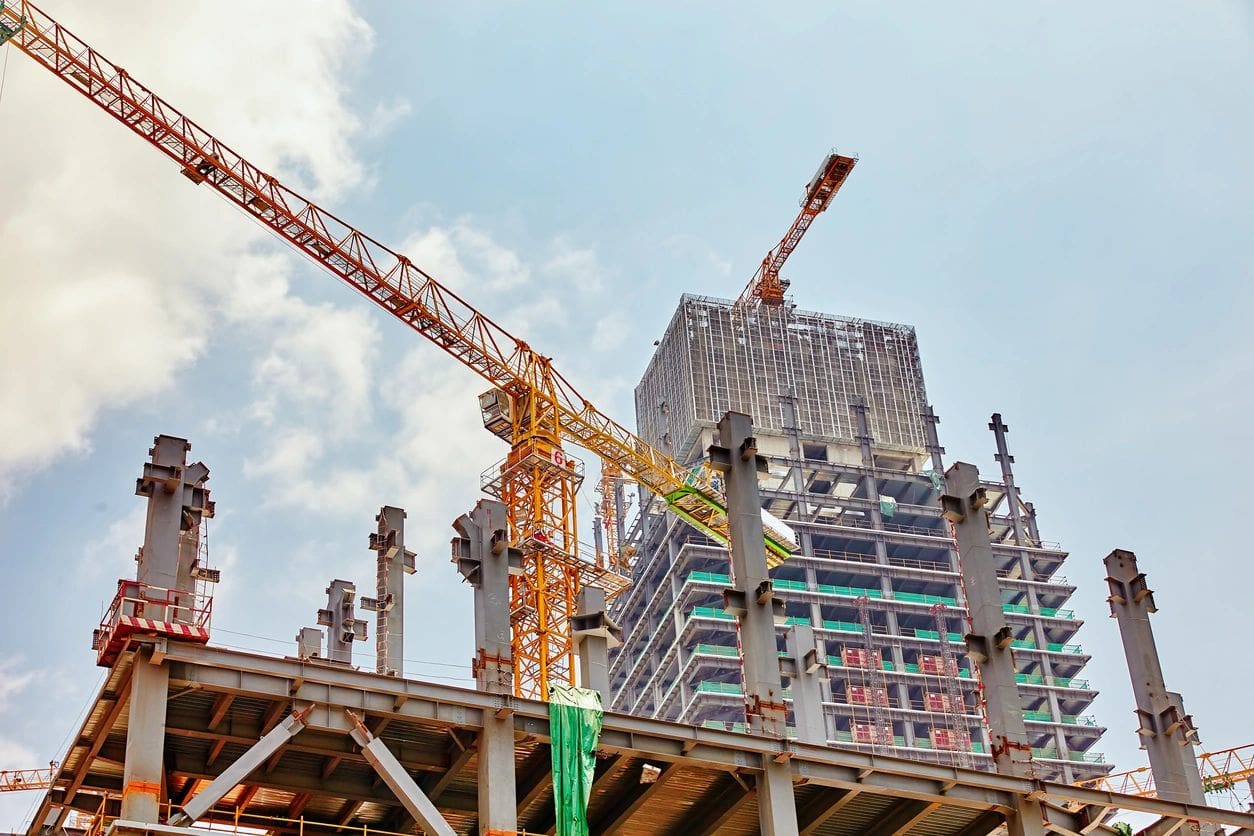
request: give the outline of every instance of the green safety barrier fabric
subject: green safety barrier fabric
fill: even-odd
[[[552,771],[557,836],[589,836],[587,809],[595,771],[595,754],[602,726],[603,712],[599,692],[551,682],[549,700]]]

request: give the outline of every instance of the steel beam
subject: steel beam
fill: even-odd
[[[476,652],[473,665],[478,690],[490,694],[511,695],[514,687],[509,600],[509,574],[521,572],[521,551],[509,547],[507,509],[502,502],[483,499],[472,510],[452,523],[459,536],[452,539],[452,558],[459,571],[474,589]],[[485,830],[513,831],[517,829],[517,802],[515,785],[514,722],[511,712],[501,711],[483,715],[480,726],[478,772],[480,827]]]
[[[724,592],[725,608],[736,616],[743,661],[743,686],[748,724],[753,732],[778,737],[786,736],[787,720],[778,655],[775,625],[777,611],[782,614],[782,602],[774,597],[763,542],[762,508],[757,475],[767,469],[766,459],[758,454],[749,415],[728,411],[718,423],[719,444],[709,447],[711,468],[723,474],[726,486],[730,542],[732,587]],[[762,760],[763,775],[759,782],[759,826],[765,836],[797,833],[796,811],[790,765],[765,756]]]
[[[326,589],[328,600],[327,607],[318,611],[318,623],[327,628],[327,647],[326,656],[329,660],[347,665],[352,664],[352,642],[366,639],[366,623],[356,618],[355,608],[356,588],[350,580],[334,579]]]
[[[674,764],[666,764],[653,782],[649,784],[639,784],[613,809],[601,815],[590,827],[590,832],[603,836],[614,836],[628,825],[633,814],[648,803],[666,784],[674,778],[678,770]]]
[[[944,516],[953,525],[972,632],[966,636],[968,654],[976,663],[979,669],[995,768],[1001,773],[1027,778],[1032,775],[1031,752],[1022,714],[1022,704],[1015,678],[1016,669],[1011,643],[1014,635],[1005,618],[988,528],[985,491],[980,485],[978,471],[974,465],[958,461],[945,473],[946,491],[941,500]],[[1039,803],[1017,795],[1007,825],[1011,836],[1044,836],[1043,812]]]
[[[727,778],[714,785],[694,806],[688,817],[670,829],[668,836],[714,836],[737,814],[756,797],[756,786],[747,786],[742,781],[734,778]]]
[[[799,811],[798,816],[799,832],[800,836],[811,836],[816,832],[833,816],[856,799],[860,793],[860,789],[836,789],[824,791],[808,802]]]
[[[392,506],[383,506],[376,518],[377,530],[369,535],[369,548],[377,554],[376,576],[377,580],[376,598],[362,598],[362,608],[376,612],[376,669],[378,673],[393,676],[403,676],[404,577],[416,571],[415,553],[406,549],[404,531],[405,510]]]
[[[235,761],[222,773],[184,805],[182,811],[171,818],[171,823],[178,826],[186,826],[195,823],[246,777],[273,755],[293,737],[306,727],[304,713],[298,711],[291,714],[282,722],[259,740]]]
[[[1014,479],[1012,465],[1014,458],[1008,451],[1006,436],[1009,428],[1002,420],[1002,415],[994,412],[987,427],[994,433],[997,452],[994,458],[1000,464],[1002,480],[1005,487],[1009,513],[1011,520],[1015,545],[1025,545],[1026,541],[1024,527],[1022,505]]]
[[[1181,804],[1160,799],[1125,796],[1094,789],[844,750],[611,713],[605,714],[601,750],[713,769],[757,772],[762,754],[788,757],[795,779],[829,786],[945,802],[949,805],[983,809],[1008,809],[1015,795],[1042,794],[1053,800],[1203,820],[1254,828],[1254,814]],[[373,715],[393,717],[394,722],[413,722],[444,727],[479,729],[485,712],[513,711],[515,731],[548,742],[548,704],[428,682],[395,679],[353,669],[212,647],[171,643],[165,652],[172,679],[179,687],[196,682],[208,691],[260,698],[355,706]],[[294,789],[317,789],[318,777],[313,775],[309,787],[296,781]]]
[[[1184,710],[1181,695],[1167,690],[1149,616],[1156,610],[1153,594],[1138,567],[1135,553],[1117,548],[1104,559],[1110,594],[1108,600],[1112,615],[1117,620],[1132,683],[1142,746],[1146,749],[1158,798],[1203,805],[1205,797],[1194,748],[1198,738],[1192,719]],[[1202,834],[1216,833],[1213,826],[1204,824]]]
[[[362,747],[362,752],[376,772],[406,810],[428,833],[437,836],[456,836],[455,832],[428,797],[391,753],[381,739],[375,738],[358,718],[351,716],[355,723],[349,735]]]
[[[607,614],[604,589],[594,586],[585,586],[580,591],[578,599],[578,610],[571,620],[572,637],[579,655],[582,687],[598,691],[603,705],[608,705],[611,697],[610,689],[608,651],[621,644],[622,631]]]
[[[797,624],[790,627],[786,636],[786,655],[780,658],[781,672],[791,680],[790,685],[796,740],[826,746],[827,738],[821,683],[827,680],[829,675],[825,649],[810,626]]]
[[[123,779],[122,818],[134,821],[158,822],[164,774],[164,747],[167,700],[169,689],[169,667],[162,662],[154,661],[152,648],[145,647],[135,653],[132,670]],[[87,770],[88,764],[84,763],[82,768]]]

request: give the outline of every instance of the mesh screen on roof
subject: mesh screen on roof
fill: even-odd
[[[642,437],[665,452],[685,458],[701,426],[712,426],[728,409],[748,413],[757,428],[782,434],[785,430],[784,397],[795,397],[798,429],[802,435],[850,441],[856,436],[850,404],[860,396],[868,405],[872,434],[877,444],[925,448],[923,413],[927,401],[914,328],[783,308],[761,308],[751,313],[733,313],[731,301],[685,295],[635,393],[638,430]]]

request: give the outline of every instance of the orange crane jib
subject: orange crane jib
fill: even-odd
[[[574,477],[551,472],[562,439],[576,443],[667,502],[676,514],[719,543],[728,544],[727,502],[706,468],[682,466],[597,409],[539,354],[410,261],[284,185],[233,150],[74,35],[32,3],[0,5],[0,33],[11,43],[177,164],[182,174],[194,183],[208,187],[269,228],[272,232],[481,376],[519,408],[514,448],[498,483],[515,522],[525,529],[511,532],[559,561],[568,559],[572,544],[565,544],[560,555],[551,547],[547,519],[517,519],[530,506],[540,515],[562,516],[561,525],[569,530],[573,506],[569,488]],[[776,566],[798,548],[789,526],[764,516],[764,532],[769,564]],[[527,606],[544,610],[546,583],[541,564]],[[539,694],[546,691],[544,652],[538,653]],[[564,565],[558,580],[569,588],[576,570]],[[540,615],[541,631],[553,632]],[[567,640],[559,652],[571,656]],[[815,199],[823,203],[821,183]]]
[[[806,187],[800,202],[801,210],[779,244],[766,255],[757,271],[737,300],[738,307],[759,303],[770,306],[783,305],[786,286],[780,276],[781,269],[817,216],[826,210],[857,162],[857,158],[841,155],[833,151],[826,157]]]
[[[55,780],[56,768],[43,768],[41,769],[11,770],[0,770],[0,792],[5,792],[44,789],[51,787]]]
[[[1198,767],[1206,794],[1236,790],[1242,783],[1254,781],[1254,743],[1212,752],[1197,754]],[[1157,794],[1152,773],[1148,766],[1078,782],[1077,785],[1123,794],[1154,798]]]

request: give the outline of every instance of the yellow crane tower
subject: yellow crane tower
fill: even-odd
[[[524,572],[512,585],[515,685],[518,695],[547,698],[549,681],[574,681],[574,667],[569,622],[579,587],[590,582],[606,586],[611,594],[624,586],[620,577],[579,557],[574,497],[582,476],[580,463],[562,447],[569,441],[618,468],[621,473],[664,499],[676,514],[721,544],[728,541],[725,499],[706,468],[681,466],[600,411],[527,342],[513,335],[406,258],[289,188],[233,150],[31,3],[0,4],[0,43],[9,42],[175,163],[187,180],[211,190],[482,377],[491,387],[481,400],[485,426],[510,443],[507,458],[484,477],[483,487],[507,504],[513,543],[524,549]],[[765,544],[770,564],[777,565],[797,548],[789,527],[765,514]]]

